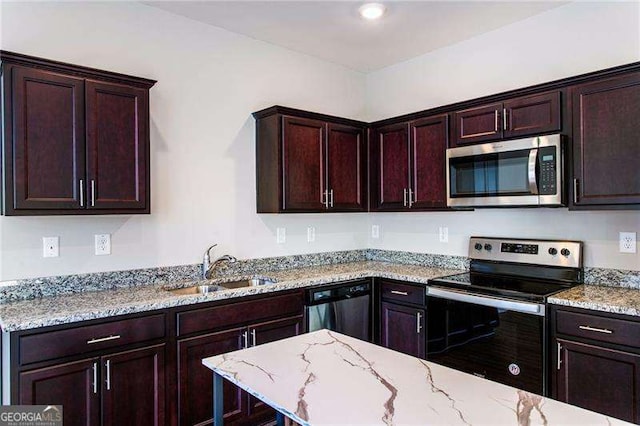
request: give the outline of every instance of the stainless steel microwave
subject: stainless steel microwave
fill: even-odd
[[[563,188],[563,162],[564,156],[562,138],[560,134],[551,135],[446,149],[447,173],[447,205],[451,207],[559,206],[564,205]]]

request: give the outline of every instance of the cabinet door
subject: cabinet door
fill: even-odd
[[[374,210],[399,210],[408,208],[409,170],[409,153],[408,124],[402,123],[379,128],[375,132],[371,143],[372,155],[374,162],[372,169],[372,175],[371,192],[373,190]]]
[[[640,72],[611,79],[578,86],[572,90],[573,101],[574,175],[578,192],[574,199],[576,205],[640,204],[640,143],[638,137],[640,133],[640,121],[638,117],[640,110]]]
[[[420,358],[425,358],[425,347],[426,341],[424,333],[425,310],[389,303],[381,302],[381,345],[394,350]]]
[[[284,211],[324,211],[326,208],[324,203],[326,186],[325,153],[325,123],[321,121],[290,117],[283,117],[283,157],[284,161],[283,176],[284,191],[283,196]]]
[[[327,133],[327,169],[330,209],[344,211],[367,211],[367,181],[366,154],[364,132],[362,128],[333,124],[329,123]]]
[[[251,338],[251,343],[253,346],[271,342],[298,335],[302,333],[303,327],[303,315],[263,323],[250,326],[249,331]],[[255,397],[249,395],[249,415],[257,421],[257,418],[275,417],[275,411]]]
[[[410,124],[411,148],[411,180],[412,198],[411,209],[441,208],[446,206],[446,200],[445,155],[448,144],[448,119],[445,115],[415,121]]]
[[[165,424],[165,412],[164,408],[165,396],[164,380],[165,374],[164,356],[165,344],[119,353],[101,358],[103,370],[103,425],[123,425],[127,424],[161,426]]]
[[[100,424],[100,386],[98,382],[99,359],[89,359],[80,361],[69,363],[21,373],[19,377],[19,405],[63,405],[63,422],[65,426],[92,426]]]
[[[31,209],[80,209],[82,202],[81,182],[85,177],[84,80],[61,75],[50,72],[16,66],[12,68],[11,87],[14,96],[7,100],[12,119],[4,121],[6,126],[13,126],[12,133],[8,133],[4,149],[5,151],[6,182],[5,207],[6,213],[13,214],[12,210]],[[8,140],[13,134],[12,143]]]
[[[503,136],[506,138],[512,138],[529,135],[535,135],[557,131],[561,131],[560,92],[553,92],[532,96],[519,98],[505,102],[503,112]]]
[[[148,137],[148,91],[128,86],[90,81],[86,81],[87,165],[88,193],[88,209],[144,209],[148,207]]]
[[[457,112],[455,114],[456,134],[456,138],[455,142],[457,146],[501,139],[502,137],[502,111],[503,105],[499,103],[489,105]]]
[[[213,411],[213,376],[211,370],[202,365],[202,359],[243,348],[242,334],[247,328],[239,328],[231,330],[215,333],[178,341],[178,408],[179,424],[184,426],[203,425],[213,425],[212,415]],[[242,419],[246,410],[247,396],[242,390],[225,380],[224,385],[224,394],[225,422],[230,422]]]
[[[561,358],[560,369],[555,371],[557,388],[555,393],[558,400],[608,415],[634,423],[640,423],[640,355],[628,353],[587,344],[558,339],[557,343],[561,345]]]

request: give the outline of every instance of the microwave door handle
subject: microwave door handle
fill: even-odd
[[[538,194],[538,189],[536,173],[537,158],[538,154],[538,149],[537,148],[529,150],[528,165],[528,178],[529,190],[531,194],[536,195]]]

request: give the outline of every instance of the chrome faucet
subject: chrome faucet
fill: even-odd
[[[205,252],[203,260],[202,269],[203,279],[210,279],[214,270],[220,263],[225,262],[233,263],[238,260],[233,256],[225,254],[212,262],[210,256],[210,251],[218,245],[216,243],[208,248]]]

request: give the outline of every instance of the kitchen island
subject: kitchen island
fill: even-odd
[[[619,420],[467,374],[327,330],[322,330],[279,341],[203,359],[203,364],[214,371],[214,383],[221,387],[223,377],[261,400],[292,420],[302,425],[348,424],[387,425],[425,424],[452,425],[490,424],[533,425],[595,425],[630,424]],[[221,413],[221,398],[215,414]]]

